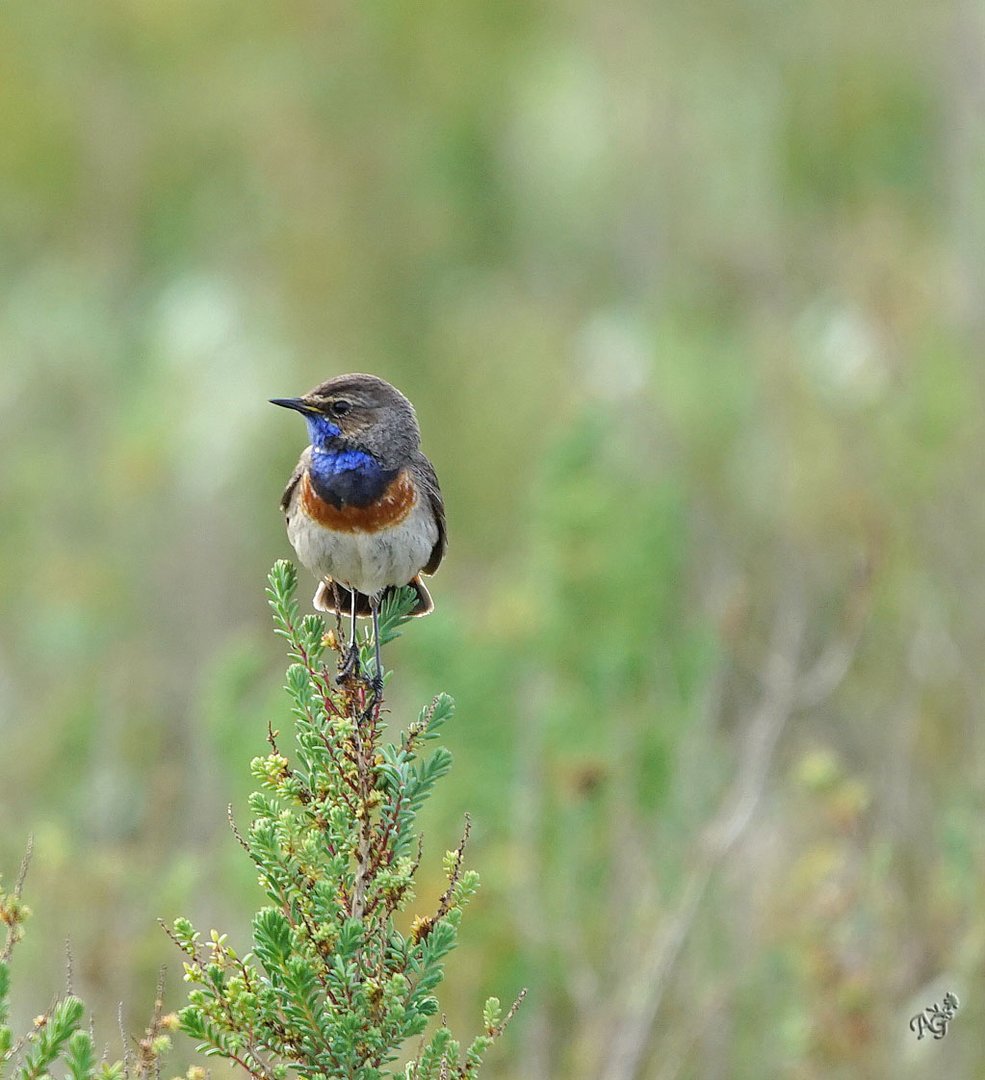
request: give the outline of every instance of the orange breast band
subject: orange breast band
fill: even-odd
[[[378,500],[366,507],[346,506],[338,508],[322,499],[314,489],[307,472],[302,476],[300,496],[301,507],[308,517],[325,527],[337,532],[363,532],[374,533],[397,525],[407,517],[415,501],[415,488],[407,470],[401,470]]]

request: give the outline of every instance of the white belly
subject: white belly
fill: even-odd
[[[311,520],[301,507],[300,500],[295,500],[287,524],[288,536],[301,562],[319,579],[328,577],[367,595],[371,595],[390,585],[402,586],[408,583],[428,561],[438,536],[437,527],[432,516],[417,501],[401,523],[377,532],[334,532]]]

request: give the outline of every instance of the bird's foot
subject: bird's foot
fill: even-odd
[[[336,677],[336,683],[339,685],[351,677],[356,676],[360,673],[360,667],[359,650],[357,645],[354,641],[347,651],[343,662]]]
[[[369,691],[367,698],[363,715],[367,717],[377,714],[382,704],[383,698],[383,690],[384,686],[382,676],[379,672],[375,674],[366,676],[366,681]]]

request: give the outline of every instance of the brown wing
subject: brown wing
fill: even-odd
[[[280,509],[287,515],[293,493],[304,471],[304,460],[302,457],[295,467],[280,500]]]
[[[422,572],[429,575],[434,574],[443,558],[447,545],[446,518],[443,500],[435,471],[429,459],[419,451],[416,456],[417,474],[435,517],[438,529],[438,537],[432,549],[429,559]]]

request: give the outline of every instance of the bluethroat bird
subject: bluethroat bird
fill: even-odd
[[[434,608],[431,597],[419,575],[435,573],[447,548],[444,505],[434,468],[420,448],[420,430],[414,409],[408,399],[388,382],[369,374],[347,374],[330,379],[299,398],[273,399],[271,403],[299,411],[306,421],[310,440],[290,478],[281,500],[289,539],[300,561],[320,580],[312,603],[318,611],[346,613],[351,617],[349,649],[339,675],[340,680],[357,671],[356,616],[372,616],[376,665],[374,680],[377,690],[383,686],[378,622],[380,603],[389,590],[410,584],[418,596],[412,615],[424,616]]]

